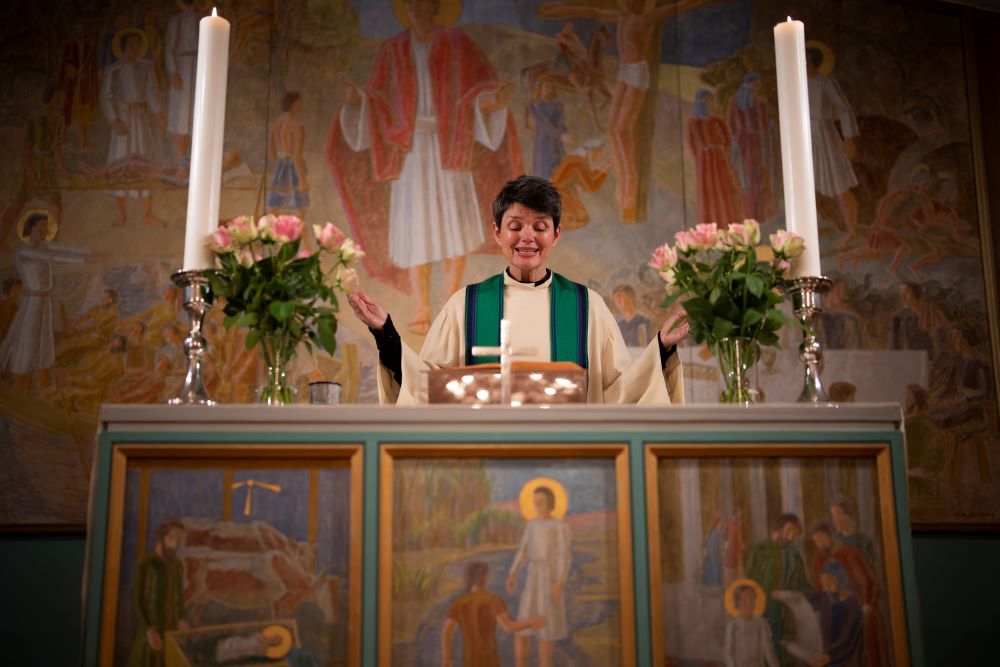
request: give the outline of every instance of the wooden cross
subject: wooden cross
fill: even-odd
[[[511,321],[503,318],[500,322],[500,343],[498,347],[472,346],[472,356],[490,356],[495,355],[499,356],[500,362],[501,396],[500,404],[511,405],[512,385],[512,374],[511,365],[514,356],[528,356],[537,355],[537,348],[527,348],[513,349],[510,339],[510,333]]]
[[[252,509],[252,493],[254,488],[261,488],[279,494],[282,492],[282,486],[258,481],[251,479],[232,484],[231,488],[235,490],[243,487],[247,487],[243,511],[243,516],[250,516]]]

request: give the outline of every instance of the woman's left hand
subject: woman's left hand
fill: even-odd
[[[664,323],[659,332],[660,343],[667,348],[677,344],[686,338],[689,334],[689,326],[687,321],[687,317],[682,305],[676,303],[671,309]],[[682,322],[675,327],[675,325],[678,321]]]

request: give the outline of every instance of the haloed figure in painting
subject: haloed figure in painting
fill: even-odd
[[[726,625],[724,650],[726,667],[780,667],[775,653],[770,629],[766,620],[760,616],[758,609],[763,607],[763,591],[756,583],[748,581],[745,583],[733,582],[737,585],[727,590],[727,595],[731,594],[733,611],[729,612],[734,616]]]
[[[565,521],[552,515],[556,505],[554,492],[546,486],[538,486],[532,496],[536,517],[530,520],[525,528],[506,583],[507,591],[512,594],[516,591],[517,576],[521,569],[526,569],[525,582],[521,594],[517,617],[522,621],[539,617],[546,619],[543,627],[520,631],[515,639],[515,665],[519,667],[526,666],[532,635],[538,639],[538,666],[551,667],[555,641],[568,637],[565,598],[565,585],[569,572],[571,556],[569,528]]]
[[[531,629],[538,629],[547,626],[547,621],[544,617],[515,621],[510,618],[502,598],[488,591],[489,565],[482,561],[471,561],[464,568],[465,593],[455,599],[450,608],[442,632],[442,667],[450,667],[454,664],[452,656],[456,630],[461,633],[463,665],[467,667],[500,667],[500,661],[496,639],[496,628],[498,624],[506,631],[511,633]]]

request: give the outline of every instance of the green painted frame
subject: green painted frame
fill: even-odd
[[[652,667],[649,549],[645,454],[647,444],[716,444],[748,446],[775,443],[841,445],[877,442],[888,442],[899,554],[899,565],[910,666],[919,667],[924,665],[909,513],[897,509],[908,506],[903,433],[883,429],[779,430],[750,433],[725,429],[701,430],[634,429],[486,432],[465,425],[446,431],[410,432],[372,430],[335,432],[307,431],[268,432],[248,431],[103,432],[98,438],[89,521],[84,609],[84,664],[97,666],[107,546],[111,464],[115,447],[128,444],[168,445],[181,443],[222,445],[275,444],[290,446],[309,444],[361,445],[363,453],[362,563],[377,564],[379,540],[379,462],[382,445],[425,444],[446,448],[452,444],[599,443],[626,442],[628,449],[632,526],[632,551],[635,615],[635,665]],[[378,653],[378,568],[370,566],[362,568],[360,665],[376,666]]]

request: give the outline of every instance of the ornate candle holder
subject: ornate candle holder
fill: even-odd
[[[216,404],[208,396],[202,381],[202,363],[206,354],[207,344],[203,334],[203,323],[205,315],[211,307],[211,290],[206,270],[182,270],[174,273],[172,277],[173,283],[184,290],[184,307],[189,317],[190,327],[188,335],[183,343],[188,363],[187,371],[182,385],[177,395],[167,401],[170,405],[200,405],[211,406]]]
[[[829,402],[829,398],[823,387],[818,370],[818,364],[822,357],[822,345],[815,333],[814,320],[822,311],[820,304],[820,295],[829,291],[832,281],[828,278],[820,276],[804,276],[790,279],[782,288],[784,292],[792,297],[793,312],[804,328],[802,342],[800,346],[800,357],[804,364],[804,385],[798,400],[800,402]]]

